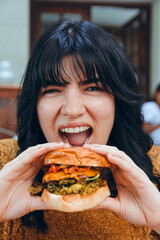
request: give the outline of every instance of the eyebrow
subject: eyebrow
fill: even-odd
[[[94,83],[96,84],[100,83],[100,82],[99,78],[95,78],[91,79],[81,80],[79,82],[79,86],[83,86]],[[54,82],[54,85],[53,83],[51,84],[50,83],[49,81],[46,87],[50,86],[50,85],[56,86],[59,87],[64,87],[69,84],[71,83],[69,82],[64,82],[66,83],[60,82]]]
[[[87,85],[93,83],[98,84],[100,82],[99,78],[95,78],[93,79],[89,79],[80,81],[79,84],[80,86]]]
[[[55,81],[54,83],[48,81],[46,85],[46,87],[53,85],[54,86],[60,87],[64,87],[70,83],[68,82],[69,83],[65,82],[67,83],[59,82]]]

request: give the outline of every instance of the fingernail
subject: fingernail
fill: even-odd
[[[85,144],[83,145],[84,149],[86,147],[91,147],[91,145],[89,144]]]
[[[71,145],[67,143],[65,143],[64,146],[68,146],[71,147]]]

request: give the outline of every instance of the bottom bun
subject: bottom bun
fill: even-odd
[[[57,210],[64,212],[75,212],[82,211],[93,208],[97,206],[103,202],[106,198],[110,196],[110,191],[107,185],[103,187],[102,187],[95,192],[91,194],[89,194],[85,196],[79,194],[67,195],[59,195],[53,194],[49,192],[45,189],[44,190],[41,197],[42,201],[46,203],[50,209]]]

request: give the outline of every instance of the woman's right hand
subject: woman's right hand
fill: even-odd
[[[28,148],[28,149],[23,152],[13,160],[4,166],[0,172],[0,222],[18,218],[32,211],[37,210],[41,210],[48,209],[47,205],[41,201],[41,198],[37,196],[31,196],[28,190],[29,187],[32,183],[37,174],[42,167],[43,163],[44,155],[50,151],[57,149],[70,147],[69,145],[62,142],[60,143],[47,143]]]

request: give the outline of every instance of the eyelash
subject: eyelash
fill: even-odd
[[[86,91],[102,91],[104,90],[100,87],[95,86],[91,86],[87,88]]]
[[[47,89],[43,91],[42,94],[43,95],[50,93],[61,92],[59,90],[55,89]]]
[[[89,91],[94,92],[102,91],[104,90],[100,87],[96,86],[91,86],[87,88],[86,87],[85,91]],[[43,95],[51,93],[56,93],[61,91],[57,89],[47,89],[43,91],[42,94]]]

